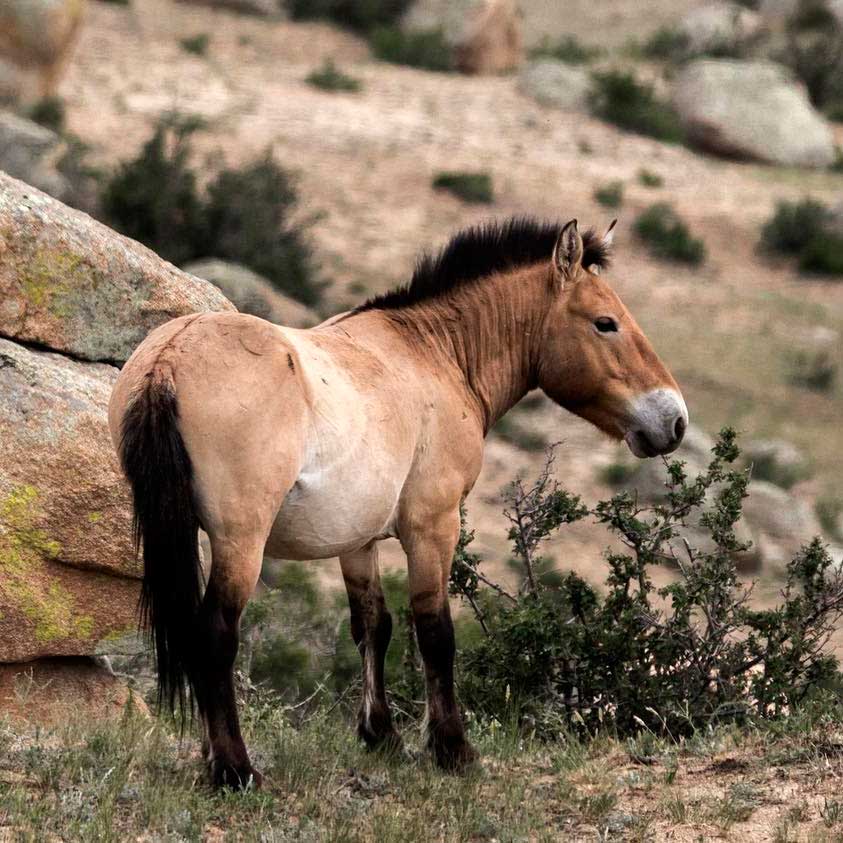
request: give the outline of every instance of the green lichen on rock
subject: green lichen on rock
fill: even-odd
[[[79,255],[50,249],[41,249],[33,254],[20,273],[20,282],[22,291],[27,300],[37,307],[45,309],[57,318],[64,319],[71,315],[73,308],[71,298],[75,287],[88,281],[87,274],[79,268],[83,266],[83,260]]]
[[[79,615],[75,610],[75,597],[58,582],[49,580],[44,560],[58,557],[61,549],[59,543],[50,539],[46,532],[36,526],[39,493],[35,487],[28,485],[14,487],[0,502],[0,591],[10,606],[18,609],[33,624],[35,639],[42,644],[62,638],[90,639],[95,629],[92,617]]]

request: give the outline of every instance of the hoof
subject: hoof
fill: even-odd
[[[209,772],[212,785],[216,788],[229,788],[233,790],[239,790],[260,789],[264,777],[248,763],[236,765],[217,759],[209,763]]]
[[[479,759],[477,753],[468,741],[461,735],[455,735],[451,736],[443,735],[436,736],[432,735],[429,741],[429,747],[433,754],[437,766],[444,771],[455,773],[463,773]]]

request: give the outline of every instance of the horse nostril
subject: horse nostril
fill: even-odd
[[[687,425],[684,417],[680,415],[676,420],[674,426],[674,436],[676,442],[681,441],[684,435]]]

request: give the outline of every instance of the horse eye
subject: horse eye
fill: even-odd
[[[617,323],[612,317],[600,317],[595,320],[594,324],[598,331],[603,333],[612,332],[618,332],[618,327]]]

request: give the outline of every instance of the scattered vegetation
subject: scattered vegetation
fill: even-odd
[[[815,511],[820,524],[826,534],[834,541],[839,543],[843,543],[843,501],[836,498],[826,497],[821,497],[816,502],[815,507]]]
[[[658,99],[652,87],[637,81],[632,73],[613,70],[594,74],[593,109],[597,116],[623,129],[671,143],[680,143],[684,136],[677,113],[669,104]]]
[[[102,193],[102,213],[111,226],[147,245],[164,258],[178,264],[196,258],[212,256],[242,263],[270,280],[278,289],[311,306],[320,299],[321,284],[316,280],[311,254],[304,238],[307,222],[296,214],[298,199],[291,176],[267,155],[239,169],[224,169],[210,183],[203,197],[198,190],[196,176],[190,165],[190,135],[199,128],[195,122],[172,116],[161,122],[136,159],[123,163],[108,180]]]
[[[799,268],[805,272],[843,276],[843,234],[838,230],[832,213],[823,203],[807,198],[797,202],[779,202],[773,215],[762,228],[760,244],[762,250],[772,254],[793,255],[797,257]]]
[[[547,438],[539,432],[524,424],[518,411],[510,411],[499,420],[493,429],[494,434],[499,438],[527,452],[539,452],[544,450],[548,444]]]
[[[421,31],[405,32],[396,26],[391,27],[379,27],[370,34],[370,43],[373,53],[378,59],[394,64],[405,65],[435,72],[451,72],[454,68],[452,52],[440,29],[434,29]]]
[[[638,173],[638,180],[641,185],[650,188],[658,188],[663,186],[664,182],[663,178],[658,174],[643,167]]]
[[[676,61],[683,57],[687,54],[689,43],[687,35],[672,27],[661,27],[651,35],[642,47],[642,53],[647,57],[659,60]]]
[[[616,180],[603,185],[597,188],[594,193],[594,197],[597,202],[603,206],[609,208],[618,208],[623,204],[624,189],[624,185],[622,181]]]
[[[64,134],[66,115],[64,101],[59,96],[49,96],[43,98],[31,106],[26,116],[33,121],[59,134]]]
[[[332,59],[325,59],[321,67],[308,75],[305,80],[311,85],[320,89],[333,92],[355,92],[361,90],[361,84],[359,80],[339,70]]]
[[[539,45],[531,50],[531,57],[536,58],[548,58],[574,65],[588,64],[603,54],[602,48],[582,44],[575,35],[566,35],[553,42],[546,36]]]
[[[827,349],[818,349],[811,351],[804,350],[795,352],[791,355],[791,363],[788,379],[791,384],[811,390],[815,392],[824,393],[832,391],[836,382],[838,370],[837,364]]]
[[[637,235],[646,243],[651,254],[658,258],[697,266],[705,260],[705,247],[703,241],[692,236],[687,226],[669,204],[664,202],[652,205],[640,214],[636,220],[634,228]]]
[[[199,33],[199,34],[181,39],[179,43],[184,51],[197,56],[204,57],[207,53],[210,42],[210,36],[206,33]]]
[[[412,0],[288,0],[287,6],[293,19],[327,19],[341,26],[363,33],[369,33],[378,27],[394,25],[410,6]]]
[[[627,462],[620,462],[616,461],[608,464],[600,469],[598,473],[598,479],[607,485],[613,487],[619,487],[624,485],[629,482],[634,475],[636,470],[635,466]]]
[[[446,191],[456,196],[464,202],[472,204],[491,204],[494,200],[492,177],[488,172],[439,172],[434,178],[432,184],[434,189]]]

